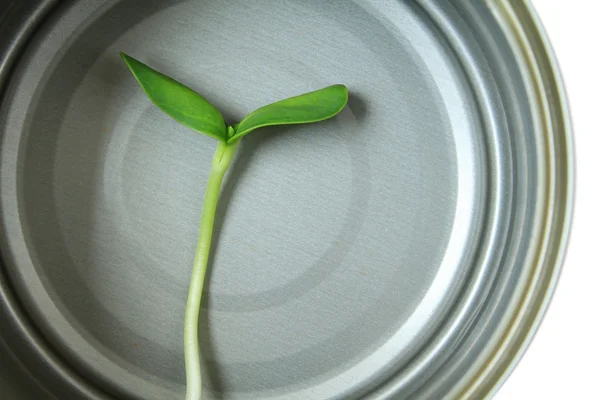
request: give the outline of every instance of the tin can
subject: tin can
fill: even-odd
[[[204,189],[214,143],[183,128],[152,108],[117,56],[122,49],[207,95],[233,122],[262,104],[337,82],[346,84],[351,92],[348,106],[337,118],[322,124],[281,130],[269,129],[245,139],[225,184],[217,220],[218,242],[215,246],[199,324],[207,399],[480,399],[490,397],[517,363],[539,324],[556,285],[567,242],[573,202],[573,149],[565,92],[551,48],[529,2],[502,0],[476,1],[244,1],[114,0],[14,1],[0,7],[0,119],[1,319],[2,383],[9,399],[178,399],[184,396],[183,313]]]

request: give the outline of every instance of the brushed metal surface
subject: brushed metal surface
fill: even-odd
[[[216,142],[184,129],[152,106],[119,60],[121,49],[196,88],[234,121],[261,104],[338,82],[348,85],[351,95],[348,107],[337,118],[318,125],[266,130],[246,138],[223,189],[210,276],[201,317],[201,342],[206,374],[207,398],[250,399],[436,398],[458,390],[461,379],[474,379],[505,328],[533,276],[555,278],[557,261],[536,272],[541,233],[554,222],[558,253],[568,206],[569,180],[556,184],[555,170],[547,171],[548,147],[568,175],[568,140],[560,131],[550,144],[546,135],[543,99],[536,97],[535,77],[506,25],[508,5],[474,2],[341,2],[264,0],[260,2],[84,0],[63,3],[36,33],[10,82],[0,114],[2,261],[17,298],[53,354],[77,370],[61,398],[179,399],[184,391],[182,324],[187,287],[209,162]],[[552,198],[561,205],[556,218],[545,223]]]

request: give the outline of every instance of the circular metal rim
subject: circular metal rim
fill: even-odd
[[[532,85],[542,105],[539,117],[544,123],[543,132],[550,141],[552,136],[564,138],[565,165],[562,171],[550,160],[550,167],[545,174],[549,188],[554,190],[554,197],[545,199],[548,203],[543,225],[540,229],[540,246],[533,264],[530,282],[521,292],[521,297],[511,313],[512,318],[505,322],[503,331],[496,334],[497,341],[484,360],[474,367],[478,371],[458,384],[454,391],[448,394],[448,399],[479,399],[492,397],[506,381],[524,355],[538,330],[549,307],[560,277],[568,245],[572,223],[575,191],[575,167],[574,142],[571,119],[566,90],[557,59],[554,53],[548,36],[530,0],[522,2],[515,0],[489,1],[491,7],[505,16],[505,23],[512,25],[504,30],[512,32],[511,45],[523,53],[531,72]],[[548,277],[540,282],[534,278],[546,270]],[[557,202],[555,197],[562,195],[562,202]],[[555,241],[554,246],[547,246],[551,240]],[[527,319],[519,317],[529,314]],[[535,292],[537,296],[527,296]],[[554,152],[552,148],[548,157]],[[563,177],[562,183],[559,176]]]
[[[76,393],[83,398],[106,400],[111,400],[110,395],[89,382],[84,378],[62,358],[54,350],[30,319],[16,295],[0,259],[0,318],[4,322],[8,321],[10,325],[1,324],[0,344],[8,349],[15,359],[27,358],[35,362],[27,365],[33,379],[52,397],[57,398],[48,391],[45,385],[49,382],[55,383],[58,394],[67,393],[71,394]],[[62,0],[32,1],[12,2],[8,7],[0,22],[10,22],[6,34],[11,39],[6,49],[0,49],[0,106],[1,106],[5,88],[10,79],[14,67],[25,50],[27,42],[33,35],[35,31],[55,9]],[[25,344],[16,349],[12,347],[13,343]]]
[[[551,140],[553,135],[565,140],[563,152],[566,164],[562,171],[557,171],[557,165],[550,163],[545,175],[549,189],[554,189],[554,200],[560,196],[560,202],[548,203],[543,225],[539,230],[538,252],[530,268],[532,278],[521,291],[519,302],[512,307],[511,317],[498,331],[494,342],[481,362],[474,366],[475,372],[466,376],[446,398],[485,398],[495,393],[511,373],[531,342],[542,321],[556,287],[565,255],[572,218],[574,199],[574,161],[573,138],[565,89],[559,70],[558,63],[552,51],[547,37],[530,1],[499,0],[488,2],[495,12],[502,14],[506,32],[511,32],[511,46],[523,54],[531,73],[530,82],[543,107],[538,111],[545,137]],[[78,377],[70,367],[55,355],[23,311],[4,276],[0,274],[0,292],[3,302],[2,315],[10,318],[14,329],[27,338],[29,354],[52,365],[53,373],[70,387],[86,397],[109,398],[105,394],[90,386],[88,382]],[[23,14],[22,20],[18,21],[14,34],[15,39],[4,54],[0,54],[3,61],[0,68],[0,84],[8,81],[11,66],[16,62],[30,35],[59,1],[49,0],[38,2]],[[544,279],[532,279],[541,275]],[[527,296],[533,292],[536,296]]]

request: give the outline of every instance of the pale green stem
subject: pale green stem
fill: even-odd
[[[203,208],[195,258],[192,271],[184,324],[184,347],[186,374],[186,400],[201,400],[202,384],[199,347],[198,340],[198,320],[202,293],[208,262],[215,216],[220,190],[224,175],[231,163],[239,142],[229,145],[224,142],[220,141],[213,157],[212,165],[207,186]]]

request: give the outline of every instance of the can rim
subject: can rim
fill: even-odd
[[[59,385],[59,392],[73,392],[89,398],[110,400],[110,398],[102,389],[87,381],[70,365],[64,360],[46,340],[29,317],[15,293],[13,286],[6,275],[3,264],[0,258],[0,319],[8,323],[2,325],[2,335],[0,335],[0,346],[4,347],[18,362],[21,366],[25,365],[21,358],[32,360],[36,371],[44,372],[38,376],[30,371],[31,378],[36,383],[48,394],[49,398],[56,398],[53,393],[48,392],[45,383],[54,382]],[[0,33],[6,34],[7,41],[5,46],[0,48],[0,103],[15,66],[22,55],[29,39],[34,35],[35,31],[60,4],[61,0],[23,0],[10,2],[1,20]],[[24,344],[17,348],[13,347],[14,343]],[[30,370],[31,362],[26,367]]]
[[[521,295],[503,325],[503,330],[495,335],[494,346],[474,367],[475,373],[467,375],[446,398],[468,399],[490,398],[499,391],[516,367],[531,344],[544,318],[553,298],[563,268],[572,226],[575,192],[575,154],[571,115],[565,86],[556,55],[541,21],[531,1],[502,0],[489,2],[489,7],[502,17],[499,22],[504,24],[503,29],[510,34],[511,46],[523,53],[530,71],[531,85],[541,103],[538,117],[542,122],[542,134],[552,141],[554,137],[563,138],[563,167],[559,169],[554,159],[546,163],[546,174],[549,198],[539,235],[539,240],[528,283],[521,291]]]

